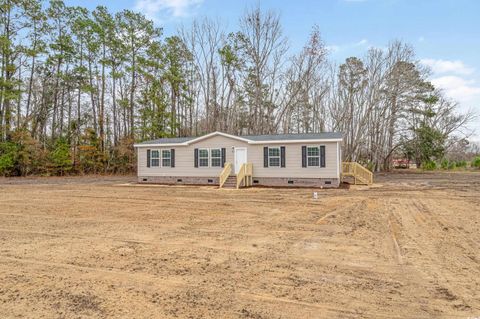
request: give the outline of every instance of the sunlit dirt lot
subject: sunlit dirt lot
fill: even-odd
[[[480,318],[480,173],[468,172],[421,174],[403,172],[377,177],[373,188],[359,186],[348,189],[318,190],[318,199],[313,199],[312,189],[266,189],[223,190],[208,187],[137,186],[134,177],[118,178],[95,177],[67,178],[0,179],[0,318],[476,318]]]

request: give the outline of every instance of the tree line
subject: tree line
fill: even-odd
[[[279,14],[256,7],[246,11],[240,19],[235,32],[228,32],[219,20],[204,17],[182,27],[172,36],[164,37],[162,30],[140,13],[124,10],[114,14],[101,5],[92,11],[82,7],[69,7],[61,0],[51,0],[47,5],[39,0],[2,0],[0,9],[0,174],[9,175],[120,172],[131,172],[135,166],[134,142],[162,137],[181,136],[196,136],[217,130],[239,135],[250,134],[303,133],[326,131],[340,131],[345,133],[344,156],[346,160],[359,161],[376,170],[390,169],[394,156],[407,156],[421,163],[443,155],[450,144],[458,145],[458,132],[473,118],[471,113],[460,114],[454,101],[449,100],[427,80],[429,71],[418,62],[412,46],[394,40],[386,49],[372,48],[362,57],[350,57],[338,66],[328,60],[328,51],[317,27],[313,27],[302,50],[292,54],[288,40],[283,33]]]

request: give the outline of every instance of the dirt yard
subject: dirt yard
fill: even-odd
[[[310,189],[268,189],[222,190],[206,187],[127,186],[135,178],[68,178],[0,179],[0,318],[466,318],[480,318],[480,172],[421,174],[403,173],[377,177],[375,186],[333,190],[319,190],[319,198],[315,200]]]

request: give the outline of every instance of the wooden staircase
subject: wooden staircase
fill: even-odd
[[[234,188],[238,189],[242,187],[247,187],[252,186],[253,180],[253,165],[250,163],[244,163],[240,168],[237,175],[232,175],[232,167],[231,163],[225,163],[224,168],[221,173],[219,177],[219,188]]]
[[[232,175],[228,176],[222,187],[225,188],[236,189],[237,187],[237,177],[235,175]]]
[[[373,184],[373,173],[358,163],[354,162],[342,162],[342,181],[349,177],[353,178],[355,185],[369,185]]]

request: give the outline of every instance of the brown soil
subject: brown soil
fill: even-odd
[[[406,172],[376,177],[375,187],[354,186],[350,189],[318,190],[319,198],[314,200],[310,189],[269,189],[221,190],[207,187],[127,186],[132,177],[108,177],[13,179],[0,179],[0,318],[473,318],[480,317],[480,174],[475,172],[419,174]]]

